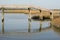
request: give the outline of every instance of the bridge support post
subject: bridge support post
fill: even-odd
[[[2,6],[2,33],[4,33],[4,8]]]
[[[53,19],[53,14],[54,13],[50,12],[50,17],[52,21]]]
[[[41,13],[40,18],[42,21],[43,19],[43,17]]]
[[[32,31],[31,30],[31,11],[29,7],[28,9],[29,13],[28,20],[28,32]]]
[[[40,19],[43,20],[43,15],[42,12],[41,14],[42,10],[39,10],[40,14]]]

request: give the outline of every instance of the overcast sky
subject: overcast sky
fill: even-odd
[[[60,0],[0,0],[0,5],[4,4],[2,5],[6,4],[4,5],[9,4],[13,4],[24,5],[28,5],[39,6],[43,8],[54,9],[58,8],[59,10],[60,8]]]

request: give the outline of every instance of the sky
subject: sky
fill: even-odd
[[[13,4],[20,5],[27,5],[38,6],[43,8],[52,9],[60,9],[60,0],[0,0],[0,5],[15,5]]]

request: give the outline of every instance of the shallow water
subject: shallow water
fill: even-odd
[[[50,21],[44,21],[42,22],[42,26],[41,30],[39,30],[40,26],[40,21],[32,21],[31,23],[31,27],[30,28],[31,28],[29,33],[28,31],[28,26],[29,28],[28,24],[28,15],[24,14],[5,14],[4,16],[5,20],[4,23],[5,33],[3,34],[1,33],[2,31],[2,22],[1,21],[2,15],[0,14],[0,40],[41,40],[39,39],[44,40],[60,40],[60,31],[57,30],[59,29],[56,29],[50,25]],[[51,27],[50,28],[50,26],[51,26]]]

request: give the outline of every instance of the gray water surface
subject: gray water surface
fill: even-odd
[[[4,15],[5,21],[4,22],[5,34],[3,34],[1,33],[2,31],[2,22],[1,21],[2,15],[0,14],[0,40],[60,40],[60,31],[58,31],[58,29],[53,28],[55,27],[50,27],[50,21],[43,21],[42,24],[42,30],[41,31],[39,30],[40,26],[40,21],[32,21],[31,24],[31,32],[28,32],[28,15],[26,14],[6,14]]]

